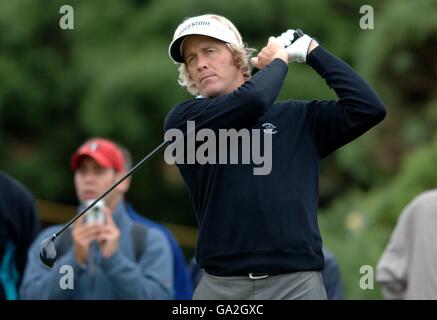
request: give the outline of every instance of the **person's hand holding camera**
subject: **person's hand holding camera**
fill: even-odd
[[[77,262],[82,265],[85,264],[88,258],[90,250],[90,245],[92,241],[96,240],[101,230],[101,226],[98,222],[90,223],[86,223],[84,216],[79,219],[74,224],[72,230],[73,245],[75,257]]]
[[[114,221],[111,213],[108,207],[104,207],[103,210],[105,215],[105,219],[106,223],[102,225],[99,233],[97,239],[99,245],[101,250],[102,255],[104,258],[108,258],[114,254],[118,250],[120,237],[120,231]]]
[[[103,257],[106,258],[110,257],[118,248],[118,244],[120,236],[120,232],[113,219],[110,209],[105,205],[103,201],[99,201],[87,213],[74,224],[72,234],[75,256],[78,263],[82,265],[85,264],[89,256],[91,243],[95,240],[100,248]],[[87,206],[94,202],[94,200],[89,200],[85,205]]]

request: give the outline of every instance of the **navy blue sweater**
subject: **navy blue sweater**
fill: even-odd
[[[334,89],[339,99],[330,101],[311,100],[307,101],[290,100],[282,102],[274,102],[280,91],[289,66],[277,58],[268,66],[257,73],[236,90],[231,93],[211,99],[193,99],[176,105],[166,117],[165,130],[172,128],[185,129],[187,120],[195,120],[197,125],[215,130],[233,128],[263,129],[263,123],[274,124],[276,133],[272,135],[272,171],[267,175],[253,175],[255,165],[177,164],[191,196],[199,224],[199,233],[195,259],[209,274],[221,276],[242,275],[252,272],[258,272],[275,274],[298,271],[321,270],[324,265],[322,242],[318,226],[317,213],[319,190],[319,163],[322,158],[364,133],[383,119],[386,113],[382,101],[367,83],[348,65],[319,45],[308,55],[307,62],[327,83],[330,88]]]

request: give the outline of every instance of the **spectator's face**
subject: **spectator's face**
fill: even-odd
[[[229,93],[233,91],[243,84],[245,80],[242,71],[236,65],[232,53],[224,42],[217,40],[213,38],[199,35],[194,35],[188,37],[183,43],[183,53],[190,77],[194,82],[197,89],[203,97],[209,98]]]
[[[88,156],[81,161],[77,170],[75,171],[74,180],[76,192],[79,201],[83,203],[91,199],[95,199],[102,194],[116,182],[117,176],[116,171],[111,168],[105,168],[101,166],[93,159]],[[106,203],[111,206],[114,199],[110,192],[105,198]]]

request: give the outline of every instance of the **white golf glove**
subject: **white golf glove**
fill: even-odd
[[[287,50],[288,54],[289,62],[293,62],[295,61],[299,63],[306,62],[307,53],[311,42],[313,39],[307,35],[303,33],[301,29],[293,30],[295,29],[290,29],[278,36],[277,38],[284,46]]]

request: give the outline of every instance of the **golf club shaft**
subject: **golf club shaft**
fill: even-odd
[[[56,233],[53,234],[51,238],[52,241],[62,233],[78,219],[90,209],[99,201],[103,198],[115,188],[122,182],[136,171],[146,163],[164,148],[172,142],[165,140],[150,153],[125,174],[121,179],[116,182],[105,192],[86,208],[77,214]],[[188,134],[192,133],[191,131],[189,132],[185,132],[184,135],[175,141],[173,142],[176,143],[180,141],[180,140],[184,140]],[[211,120],[207,120],[197,127],[202,127]],[[197,129],[195,127],[194,131]]]
[[[57,237],[69,227],[78,219],[90,209],[99,201],[103,198],[115,188],[122,182],[136,171],[146,163],[159,152],[168,145],[172,142],[165,140],[144,158],[139,162],[130,170],[118,181],[114,183],[111,187],[86,208],[77,214],[67,223],[62,227],[62,229],[52,235],[51,240],[53,240]],[[176,143],[186,138],[190,134],[194,132],[198,129],[202,128],[213,119],[207,119],[193,129],[195,131],[185,132],[181,138],[177,139],[173,143]],[[255,68],[255,73],[259,70]]]
[[[116,182],[105,192],[86,208],[77,214],[66,224],[65,224],[63,228],[53,235],[51,239],[54,240],[57,236],[63,232],[91,208],[99,201],[103,198],[114,189],[122,182],[126,179],[146,163],[159,152],[171,142],[168,141],[164,141],[159,145],[155,149],[139,162],[132,168],[121,178]]]

